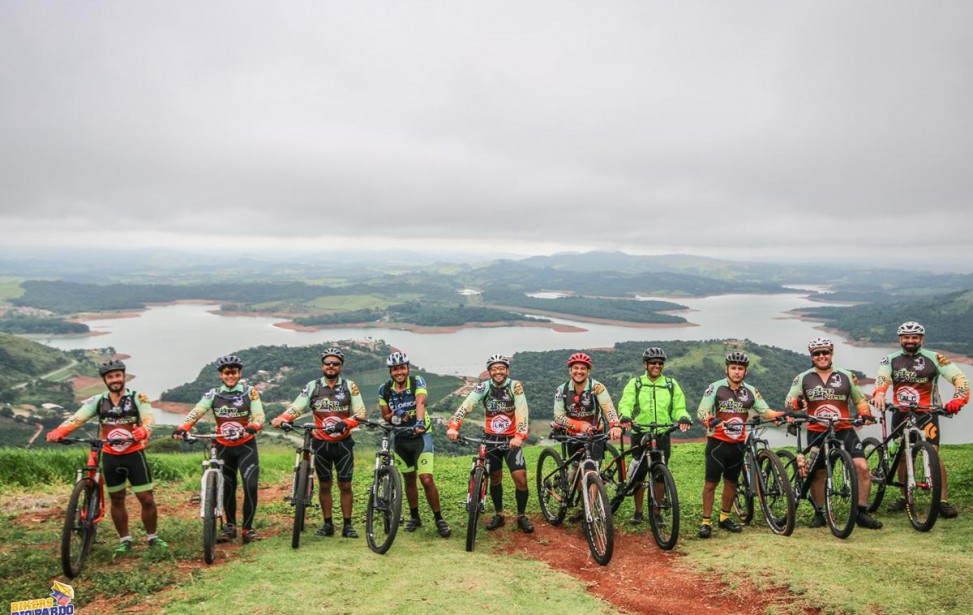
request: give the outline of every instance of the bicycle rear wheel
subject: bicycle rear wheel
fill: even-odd
[[[833,535],[839,538],[846,538],[852,533],[857,519],[858,503],[858,480],[851,456],[846,450],[832,447],[829,458],[830,475],[826,476],[825,503],[826,518]]]
[[[470,486],[468,508],[468,518],[465,547],[467,552],[473,552],[478,526],[478,519],[481,512],[480,507],[485,495],[486,487],[486,475],[485,470],[482,466],[478,466],[473,471],[470,482]]]
[[[733,506],[742,524],[749,525],[753,518],[754,514],[754,497],[755,487],[752,483],[753,459],[749,459],[740,474],[737,485]],[[751,456],[748,451],[745,455],[745,459]]]
[[[606,565],[610,562],[613,552],[613,521],[607,494],[603,483],[599,475],[592,470],[584,474],[583,486],[590,506],[586,506],[585,519],[583,525],[590,551],[595,561],[601,565]]]
[[[203,526],[203,556],[205,564],[212,564],[215,557],[216,531],[217,522],[216,509],[216,504],[218,496],[217,490],[219,486],[218,476],[215,471],[209,471],[206,473],[204,493],[205,491],[205,497],[202,510]]]
[[[396,468],[391,466],[386,466],[376,470],[375,478],[369,494],[366,515],[366,537],[369,548],[378,555],[386,553],[394,541],[399,525],[399,519],[401,514],[402,496],[401,476]]]
[[[303,459],[296,470],[297,474],[294,503],[295,510],[292,531],[292,548],[296,549],[300,547],[301,534],[304,529],[306,510],[310,500],[310,473],[311,471],[308,459]]]
[[[625,459],[612,444],[606,444],[605,457],[600,466],[599,473],[609,498],[612,515],[616,512],[624,497],[624,487],[627,476],[627,470]]]
[[[862,442],[864,453],[871,477],[871,488],[868,499],[867,512],[876,512],[884,499],[889,468],[886,449],[879,440],[873,437],[867,437]]]
[[[568,504],[567,500],[570,488],[567,484],[567,479],[565,465],[560,456],[553,448],[547,447],[541,453],[537,461],[536,480],[537,492],[542,516],[553,525],[557,525],[564,521]]]
[[[776,454],[769,450],[765,449],[758,452],[756,465],[758,482],[755,486],[757,490],[765,518],[771,530],[776,534],[788,536],[794,531],[796,512],[796,502],[791,484],[788,478],[783,464]]]
[[[61,542],[61,567],[66,577],[73,578],[79,575],[83,567],[84,562],[94,541],[97,527],[93,521],[98,512],[98,492],[90,478],[84,478],[75,484],[66,509]]]
[[[663,462],[655,462],[650,466],[651,479],[646,490],[647,510],[649,514],[650,527],[656,542],[661,549],[666,550],[672,549],[678,540],[679,524],[679,505],[675,482],[668,467]]]
[[[929,531],[935,524],[938,518],[942,486],[939,455],[931,443],[925,441],[916,443],[912,451],[912,461],[914,481],[907,485],[906,494],[906,506],[912,526],[918,531]]]

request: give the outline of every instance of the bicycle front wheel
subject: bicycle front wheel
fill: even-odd
[[[830,472],[826,477],[825,500],[826,517],[833,536],[845,539],[852,533],[857,519],[858,503],[858,480],[851,456],[847,451],[837,448],[831,448],[828,466]]]
[[[938,519],[942,485],[939,456],[933,445],[928,442],[919,442],[913,447],[912,454],[913,480],[908,482],[906,492],[906,505],[912,526],[918,531],[929,531],[935,524]]]
[[[886,450],[879,440],[873,437],[867,437],[862,442],[863,448],[871,479],[871,487],[868,500],[867,511],[872,512],[877,511],[884,498],[888,475],[888,462]]]
[[[486,492],[486,474],[485,470],[481,465],[474,469],[470,482],[470,486],[468,508],[468,518],[465,547],[467,552],[473,552],[478,527],[478,519],[481,511],[480,507]]]
[[[396,468],[391,466],[386,466],[376,470],[374,482],[369,494],[366,515],[366,537],[369,548],[378,555],[386,553],[394,541],[399,525],[399,519],[401,514],[402,496],[401,476]]]
[[[92,480],[88,478],[84,478],[75,484],[67,506],[62,533],[61,550],[61,560],[62,570],[67,578],[73,578],[79,575],[83,567],[84,562],[94,541],[97,527],[93,520],[98,513],[98,492]]]
[[[292,548],[296,549],[300,547],[301,534],[304,529],[306,510],[309,503],[310,493],[310,465],[308,459],[303,459],[296,470],[297,474],[294,501],[295,510],[292,531]]]
[[[793,532],[795,526],[796,508],[796,503],[792,487],[782,462],[771,450],[764,449],[758,452],[756,465],[758,481],[756,487],[764,515],[770,529],[776,534],[788,536]]]
[[[604,485],[599,475],[593,471],[585,473],[583,485],[587,499],[585,514],[585,520],[583,524],[590,551],[595,561],[601,565],[606,565],[610,562],[613,552],[613,520],[607,495]]]
[[[218,495],[217,490],[219,486],[218,477],[215,471],[207,471],[205,481],[205,495],[203,503],[202,515],[203,519],[203,557],[206,564],[212,564],[215,557],[216,531],[217,524],[216,507]]]
[[[744,454],[746,462],[738,480],[735,497],[733,503],[734,508],[741,523],[748,525],[752,521],[754,514],[754,487],[752,484],[751,475],[753,467],[753,460],[748,452]]]
[[[651,477],[649,486],[646,491],[650,527],[656,542],[662,550],[671,550],[677,542],[679,529],[679,505],[675,482],[669,469],[664,463],[656,462],[651,465]]]
[[[565,465],[560,456],[553,448],[547,447],[541,452],[537,463],[536,478],[537,492],[542,515],[550,524],[557,525],[564,521],[568,505],[567,500],[570,488],[567,484],[567,479]]]

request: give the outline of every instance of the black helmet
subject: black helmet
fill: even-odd
[[[734,351],[729,353],[725,357],[725,361],[726,365],[737,364],[745,366],[749,366],[749,358],[747,354],[743,352],[738,351]]]
[[[103,377],[110,372],[115,371],[119,371],[126,372],[126,365],[120,360],[111,359],[103,362],[98,366],[99,374]]]
[[[644,352],[642,356],[643,362],[651,360],[660,360],[665,361],[667,358],[665,351],[663,349],[656,347],[648,347]]]
[[[326,357],[331,356],[337,357],[343,365],[345,358],[343,352],[339,348],[331,347],[327,348],[322,352],[321,357],[322,363]]]
[[[221,357],[217,360],[216,365],[218,371],[223,371],[223,369],[228,368],[235,367],[239,369],[242,369],[243,364],[241,359],[235,355],[227,355]]]

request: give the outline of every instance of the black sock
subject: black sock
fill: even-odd
[[[351,518],[343,518],[344,525],[346,526],[350,526],[352,523],[352,522]]]
[[[413,519],[419,519],[420,517],[419,510],[418,506],[417,508],[410,508],[410,517]]]
[[[434,511],[434,517],[436,521],[439,521],[443,519],[441,512],[442,511]]]
[[[490,493],[492,501],[494,505],[495,510],[499,513],[503,510],[503,488],[502,484],[492,485],[490,487]]]
[[[324,523],[333,525],[333,518],[331,517],[327,517],[324,519]]]
[[[523,516],[526,510],[526,507],[528,502],[529,494],[528,490],[516,490],[515,493],[517,505],[517,510],[518,516]]]

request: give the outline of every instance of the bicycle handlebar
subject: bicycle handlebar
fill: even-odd
[[[510,448],[509,440],[505,438],[502,441],[495,438],[472,437],[468,436],[458,436],[456,441],[462,444],[485,445],[492,450],[505,450]]]
[[[367,419],[361,419],[358,424],[371,428],[377,428],[389,433],[398,433],[415,432],[415,426],[404,426],[374,421]],[[431,433],[431,429],[427,431]]]
[[[886,404],[885,409],[887,411],[907,413],[917,413],[921,411],[924,413],[935,414],[950,417],[954,416],[946,412],[945,408],[938,406],[903,405]]]
[[[90,438],[63,438],[57,443],[66,444],[82,443],[87,444],[102,444],[117,445],[134,443],[140,441],[133,438],[110,438],[106,439]]]

